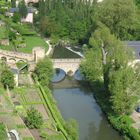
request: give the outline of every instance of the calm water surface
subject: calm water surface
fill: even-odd
[[[53,84],[52,90],[54,97],[56,100],[59,108],[61,112],[64,119],[67,120],[71,118],[73,118],[77,120],[79,127],[79,140],[122,140],[122,139],[116,131],[110,126],[100,108],[94,99],[92,91],[87,87],[89,86],[83,86],[79,84],[76,80],[66,77],[65,80],[62,81],[58,83]]]

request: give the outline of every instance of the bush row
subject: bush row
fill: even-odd
[[[45,91],[44,89],[39,83],[37,80],[36,82],[39,88],[41,93],[43,96],[43,98],[45,102],[46,103],[48,108],[50,112],[52,117],[54,120],[56,124],[56,126],[59,132],[60,131],[61,131],[65,137],[66,140],[71,140],[68,136],[68,135],[65,129],[64,130],[65,122],[62,118],[59,112],[56,108],[54,103],[53,98],[51,98],[50,94],[50,90],[46,88],[45,87]]]
[[[111,124],[113,128],[117,130],[124,138],[126,140],[140,140],[140,136],[137,130],[134,128],[132,126],[133,121],[132,120],[130,117],[130,116],[127,115],[117,116],[110,111],[110,106],[108,102],[107,103],[107,99],[105,93],[102,92],[104,91],[96,91],[94,94],[94,98],[95,96],[96,100],[102,109],[105,114],[106,114],[107,118]]]

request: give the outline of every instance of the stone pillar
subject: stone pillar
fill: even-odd
[[[33,53],[34,60],[37,64],[37,62],[45,57],[45,49],[41,47],[36,47],[34,48],[32,53]]]

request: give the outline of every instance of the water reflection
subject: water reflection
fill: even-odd
[[[122,140],[122,138],[109,124],[93,96],[93,93],[90,89],[87,83],[85,87],[85,85],[77,84],[80,83],[72,78],[71,79],[66,76],[64,80],[61,82],[53,84],[52,92],[58,104],[58,106],[61,112],[63,117],[67,120],[71,118],[73,118],[77,120],[79,127],[79,140]],[[76,84],[77,86],[74,85]]]
[[[81,74],[80,70],[77,70],[74,75],[74,79],[78,80],[79,81],[83,80],[84,78],[85,77]]]
[[[53,79],[52,77],[51,82],[55,82],[53,83],[58,82],[59,82],[63,80],[65,78],[66,74],[64,70],[57,68],[54,70]]]

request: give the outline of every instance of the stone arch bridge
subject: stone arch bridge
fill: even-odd
[[[81,62],[81,59],[52,59],[54,69],[58,68],[63,70],[67,73],[70,72],[73,74],[78,70]]]
[[[44,58],[45,56],[45,50],[40,48],[41,47],[36,47],[35,49],[34,47],[32,54],[23,53],[19,52],[16,52],[4,50],[0,50],[0,59],[6,61],[9,66],[12,66],[16,64],[17,62],[22,61],[27,62],[29,65],[29,70],[32,71],[34,69],[35,65],[36,62],[40,59]],[[78,70],[81,60],[82,59],[75,59],[77,58],[73,59],[74,58],[70,59],[52,59],[52,61],[54,69],[57,68],[59,68],[65,71],[66,73],[71,72],[73,74]]]

